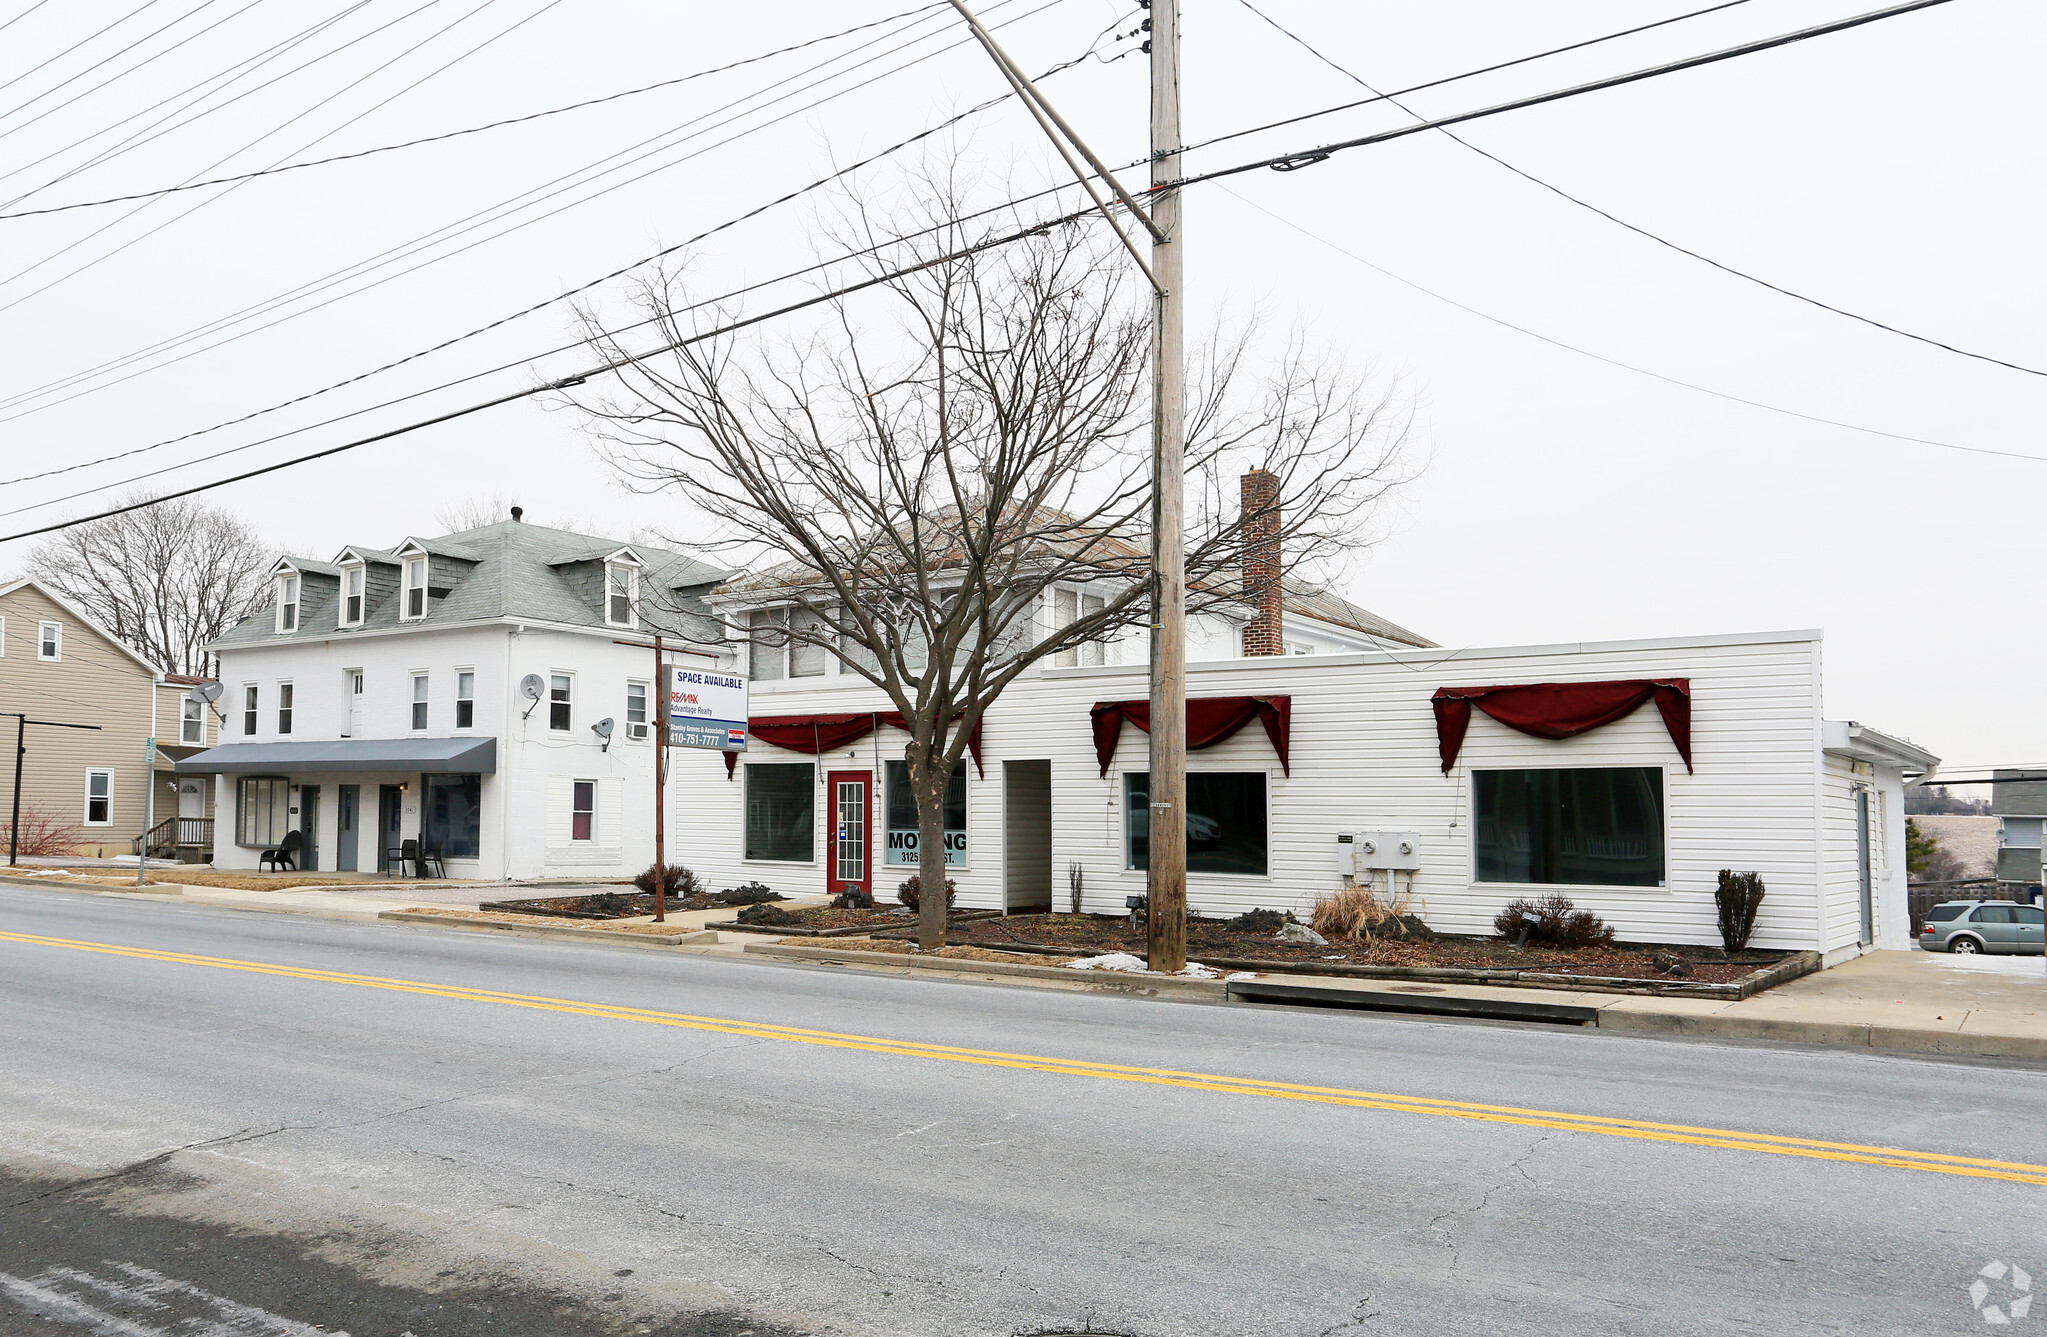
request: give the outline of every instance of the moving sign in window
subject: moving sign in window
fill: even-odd
[[[1188,872],[1263,876],[1268,870],[1266,772],[1190,772],[1186,774],[1187,792],[1186,837]],[[1149,869],[1149,786],[1147,773],[1124,773],[1128,868]]]
[[[1474,771],[1476,880],[1486,882],[1570,885],[1661,886],[1666,882],[1663,771],[1658,767]]]
[[[915,867],[920,863],[918,814],[915,796],[909,782],[907,762],[886,761],[887,822],[885,860],[886,865]],[[965,762],[955,765],[945,790],[944,813],[945,863],[949,866],[964,866],[967,861],[967,779]]]

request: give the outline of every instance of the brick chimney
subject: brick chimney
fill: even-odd
[[[1243,652],[1246,656],[1278,655],[1285,654],[1283,636],[1280,482],[1278,476],[1259,467],[1241,477],[1241,525],[1244,556],[1244,597],[1255,606],[1255,614],[1242,630]]]

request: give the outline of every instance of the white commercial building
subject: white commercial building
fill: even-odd
[[[1792,633],[1462,650],[1401,646],[1377,652],[1241,657],[1193,662],[1188,679],[1194,741],[1224,735],[1189,755],[1189,906],[1211,916],[1262,907],[1300,912],[1350,874],[1412,889],[1438,931],[1483,935],[1507,901],[1559,891],[1606,918],[1626,941],[1717,943],[1715,890],[1721,869],[1759,872],[1768,888],[1753,945],[1850,956],[1870,945],[1908,947],[1902,791],[1937,759],[1860,725],[1823,719],[1819,633]],[[901,778],[902,733],[886,722],[880,693],[838,677],[754,681],[752,738],[743,757],[676,751],[671,772],[671,855],[717,887],[755,879],[787,894],[835,892],[856,884],[887,901],[916,869],[914,817]],[[985,716],[979,755],[955,781],[947,844],[962,907],[1068,910],[1076,876],[1085,912],[1118,914],[1145,887],[1146,737],[1118,707],[1147,695],[1142,666],[1045,667],[1017,681]],[[1568,738],[1533,737],[1493,718],[1557,701],[1578,722],[1638,698],[1635,708]],[[1537,684],[1543,691],[1487,695],[1478,689]]]
[[[657,667],[652,637],[660,631],[675,648],[669,662],[715,664],[718,652],[693,642],[719,636],[701,597],[724,573],[673,553],[522,523],[516,520],[385,550],[351,547],[325,563],[287,557],[276,566],[274,602],[214,644],[221,666],[220,745],[179,762],[180,772],[217,776],[215,866],[246,869],[289,842],[300,870],[419,871],[417,854],[436,858],[450,877],[631,876],[652,862]]]

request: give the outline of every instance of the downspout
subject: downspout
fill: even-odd
[[[1824,962],[1828,947],[1828,910],[1826,806],[1827,765],[1825,747],[1824,705],[1820,640],[1814,640],[1811,649],[1813,673],[1814,781],[1815,947]]]

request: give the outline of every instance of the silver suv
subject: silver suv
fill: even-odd
[[[2047,928],[2041,907],[2005,901],[1957,901],[1938,904],[1930,908],[1918,942],[1922,950],[1942,950],[1955,953],[2038,954],[2047,951]]]

